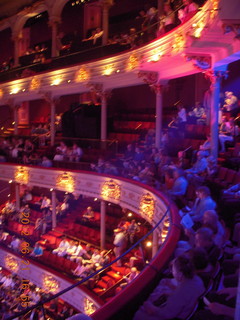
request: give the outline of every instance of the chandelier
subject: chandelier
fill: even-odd
[[[74,177],[66,172],[63,172],[65,173],[59,175],[56,180],[56,184],[59,189],[63,189],[64,191],[72,193],[74,191],[75,187],[75,181]]]
[[[102,191],[101,193],[103,198],[106,199],[111,198],[117,200],[119,200],[121,192],[120,187],[118,184],[111,179],[111,180],[105,182],[102,187]]]
[[[8,254],[5,258],[5,264],[6,268],[11,270],[12,272],[16,273],[18,271],[19,267],[18,261],[13,257],[9,255]]]
[[[155,201],[152,196],[148,193],[141,197],[139,209],[141,211],[139,212],[145,215],[151,220],[152,220],[154,214],[155,208]]]
[[[28,184],[29,180],[29,171],[23,167],[18,167],[16,171],[15,172],[15,180],[17,183],[24,184]]]
[[[43,275],[43,285],[44,289],[48,292],[55,293],[57,292],[60,286],[59,281],[57,279],[50,275],[44,274]]]

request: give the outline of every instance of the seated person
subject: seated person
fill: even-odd
[[[220,248],[222,248],[226,241],[226,233],[224,228],[222,224],[219,220],[219,218],[215,210],[206,210],[203,216],[203,227],[206,227],[212,230],[213,232],[213,240],[216,245]]]
[[[87,208],[82,217],[84,218],[82,219],[89,220],[94,218],[94,212],[91,206],[87,207]]]
[[[88,255],[87,250],[82,247],[79,241],[76,241],[75,246],[76,246],[76,250],[71,254],[69,258],[70,258],[71,261],[75,261],[77,262],[83,258],[90,261],[91,257],[92,256]]]
[[[201,225],[203,217],[203,216],[206,210],[213,210],[216,208],[216,204],[214,200],[211,197],[209,188],[205,186],[200,186],[202,187],[197,188],[196,193],[197,198],[196,199],[193,208],[188,212],[194,222],[199,222]],[[181,211],[180,214],[183,215],[185,214]]]
[[[238,101],[237,97],[233,95],[233,92],[227,91],[225,93],[225,99],[223,107],[224,112],[225,111],[230,112],[231,116],[234,117],[237,115],[238,109]]]
[[[86,262],[84,262],[81,260],[78,261],[78,266],[74,269],[76,270],[72,270],[74,276],[83,278],[87,276],[90,272],[90,271],[93,267],[93,265]]]
[[[36,243],[31,254],[30,255],[30,256],[35,257],[39,257],[43,255],[43,250],[39,243],[37,241]]]
[[[210,156],[211,146],[211,137],[209,133],[207,136],[207,138],[201,146],[200,144],[199,151],[204,157],[206,157]]]
[[[189,112],[189,116],[195,120],[194,122],[197,122],[198,124],[205,123],[206,119],[206,115],[205,110],[202,106],[201,103],[197,102],[196,105],[196,106],[193,110]]]
[[[76,162],[80,161],[81,156],[82,158],[83,153],[82,149],[75,143],[74,142],[72,149],[70,153],[69,158],[70,161],[74,161]]]
[[[162,279],[148,299],[136,313],[133,320],[159,320],[157,319],[168,320],[175,318],[186,319],[194,307],[198,299],[203,293],[205,290],[202,280],[198,276],[194,274],[194,268],[189,258],[181,256],[173,260],[172,269],[173,279]]]
[[[206,170],[207,166],[207,161],[205,155],[200,151],[198,151],[197,154],[197,160],[192,167],[193,168],[186,169],[185,171],[187,174],[187,179],[189,179],[194,175],[199,175],[203,173]]]
[[[219,133],[220,149],[221,147],[220,152],[225,152],[226,150],[225,142],[233,142],[235,137],[238,135],[239,131],[238,126],[235,125],[234,120],[233,118],[230,118],[228,122],[226,116],[222,117],[222,123],[219,129]]]
[[[103,267],[107,266],[110,262],[110,258],[108,254],[110,252],[106,250],[102,250],[100,253],[99,266],[99,267]]]
[[[54,249],[52,252],[53,254],[57,254],[59,256],[65,256],[67,253],[67,251],[69,247],[69,243],[64,235],[62,238],[62,240],[59,244],[58,248]]]
[[[20,250],[20,246],[21,240],[15,236],[14,237],[13,235],[12,240],[10,244],[10,246],[14,251],[18,251]]]
[[[181,22],[182,23],[183,23],[189,19],[196,13],[198,9],[198,5],[194,2],[191,0],[183,0],[183,2],[184,8],[179,10],[178,11],[178,17]]]
[[[97,249],[95,249],[91,257],[91,262],[95,265],[96,263],[99,264],[101,259],[100,251]]]
[[[229,288],[224,288],[220,290],[213,294],[211,294],[207,296],[207,300],[205,300],[205,304],[206,302],[208,308],[203,310],[197,311],[196,315],[194,316],[194,320],[203,320],[201,319],[210,320],[226,320],[233,319],[235,315],[235,311],[237,292],[237,287],[227,287]]]
[[[168,191],[168,194],[174,199],[175,199],[180,196],[184,196],[186,192],[188,184],[188,182],[183,175],[183,172],[179,169],[176,168],[173,172],[173,176],[174,180],[173,185]]]
[[[136,267],[132,267],[129,275],[127,276],[122,277],[124,278],[124,282],[120,284],[120,288],[122,289],[126,287],[132,280],[138,276],[139,272]]]

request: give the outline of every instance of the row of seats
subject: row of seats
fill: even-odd
[[[114,128],[117,132],[117,130],[126,129],[130,129],[135,130],[139,129],[142,130],[155,129],[155,122],[143,121],[114,121]]]
[[[185,129],[185,136],[188,138],[199,138],[203,139],[209,134],[210,130],[209,126],[205,125],[197,124],[186,124]]]
[[[118,140],[120,142],[126,142],[131,143],[139,140],[140,136],[140,134],[130,133],[110,133],[109,138],[113,140]]]
[[[219,167],[218,170],[217,177],[207,178],[207,182],[215,185],[219,188],[225,189],[228,188],[233,185],[240,183],[240,172],[238,172],[234,170],[223,167]]]

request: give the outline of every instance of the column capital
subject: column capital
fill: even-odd
[[[138,73],[138,77],[142,79],[144,83],[148,84],[151,89],[156,93],[154,94],[160,94],[166,86],[168,84],[168,80],[164,79],[165,80],[161,80],[159,79],[159,75],[157,72],[141,71]]]
[[[48,24],[51,28],[52,27],[55,25],[57,25],[61,23],[61,17],[57,16],[50,16],[49,19]]]
[[[41,94],[43,99],[50,104],[55,104],[59,102],[61,96],[59,95],[53,95],[51,91],[41,91],[40,94]]]
[[[221,79],[226,79],[228,76],[228,71],[226,70],[222,70],[210,69],[204,72],[206,79],[208,79],[210,81],[211,85],[211,87],[214,87],[218,81],[221,81]]]
[[[85,86],[87,86],[87,88],[89,88],[91,92],[95,93],[96,95],[102,99],[103,98],[104,98],[108,99],[111,95],[111,89],[107,90],[106,91],[103,87],[103,84],[101,83],[89,83]]]
[[[141,78],[143,82],[149,85],[150,86],[156,84],[158,81],[158,72],[144,71],[139,71],[138,74],[138,78]]]
[[[22,37],[21,33],[13,33],[11,37],[12,41],[17,42],[21,40],[22,38]]]
[[[154,94],[161,94],[166,87],[167,87],[168,82],[167,80],[165,81],[157,82],[157,83],[150,85],[149,85],[151,89],[156,93]]]

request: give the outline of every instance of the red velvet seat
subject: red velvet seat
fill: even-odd
[[[227,172],[226,176],[224,180],[225,181],[220,182],[219,184],[221,187],[226,188],[233,183],[233,181],[237,173],[237,172],[231,169],[230,168]]]

